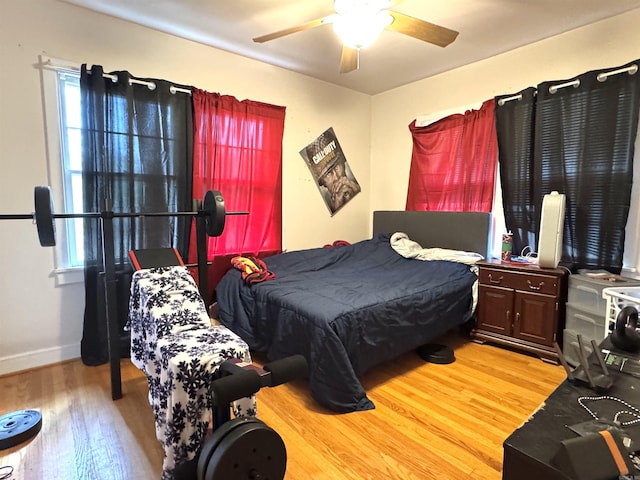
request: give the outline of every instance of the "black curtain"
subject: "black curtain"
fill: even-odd
[[[534,145],[534,128],[536,93],[535,88],[531,87],[515,94],[496,97],[496,130],[498,135],[499,168],[502,191],[502,199],[506,226],[512,233],[512,249],[514,253],[519,255],[525,253],[526,247],[535,245],[535,221],[536,213],[532,202],[533,194],[533,165],[532,161]]]
[[[93,66],[89,71],[84,64],[81,70],[82,159],[83,202],[85,212],[103,211],[105,198],[111,199],[114,212],[134,213],[192,211],[193,140],[191,99],[189,93],[175,92],[171,87],[175,85],[163,80],[134,78],[126,71],[104,73],[101,66]],[[192,218],[177,217],[114,218],[114,243],[117,277],[117,306],[121,340],[121,356],[128,356],[130,340],[124,329],[127,319],[131,268],[128,261],[128,252],[132,249],[174,247],[187,259]],[[85,285],[85,309],[81,354],[85,365],[98,365],[108,361],[107,337],[102,270],[102,241],[101,222],[87,218],[84,223]],[[154,88],[130,80],[154,83]]]
[[[541,83],[538,87],[534,159],[534,200],[540,206],[544,194],[554,190],[566,194],[565,237],[562,261],[575,268],[597,269],[603,268],[618,274],[622,268],[626,224],[630,205],[633,170],[634,145],[636,137],[640,107],[640,74],[621,73],[607,77],[605,81],[598,80],[599,71],[586,72],[575,79]],[[554,92],[553,86],[578,80],[580,85],[561,88]]]
[[[530,161],[532,177],[528,202],[522,197],[510,200],[504,210],[529,208],[533,215],[525,221],[506,219],[507,227],[513,231],[535,232],[535,239],[529,245],[534,251],[537,247],[542,200],[544,195],[555,190],[567,196],[562,263],[572,269],[605,269],[618,274],[622,267],[626,223],[630,205],[633,170],[634,143],[636,138],[640,105],[640,74],[618,73],[602,78],[603,69],[585,73],[573,79],[543,82],[537,86],[532,134],[534,141]],[[497,119],[499,143],[514,142],[513,133],[501,126],[502,107],[498,107]],[[512,158],[502,156],[501,150],[500,163],[505,163],[507,170],[514,168]],[[501,179],[503,187],[512,188],[509,176],[504,176],[501,167]],[[529,109],[522,109],[523,119],[517,120],[523,124],[529,122]],[[639,63],[637,61],[604,71],[615,71]]]

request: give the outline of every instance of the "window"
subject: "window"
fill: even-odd
[[[632,75],[635,64],[605,72],[590,71],[580,75],[572,82],[547,81],[512,95],[498,98],[497,122],[507,223],[513,231],[515,251],[528,247],[534,250],[538,242],[541,203],[544,195],[555,190],[567,195],[562,263],[572,269],[605,269],[615,272],[634,273],[638,266],[637,237],[637,214],[631,177],[638,176],[633,167],[634,146],[640,100],[640,77]]]
[[[221,255],[248,253],[255,255],[260,253],[282,251],[282,139],[284,124],[285,108],[249,100],[240,101],[230,96],[193,89],[195,139],[194,144],[194,195],[199,199],[207,189],[212,188],[221,192],[225,198],[226,207],[231,211],[250,211],[250,216],[233,216],[226,219],[224,236],[210,238],[208,252],[210,258]],[[190,249],[191,256],[195,255],[195,248]],[[192,246],[196,244],[192,231]]]
[[[492,208],[495,169],[497,161],[497,147],[494,116],[494,99],[484,101],[480,109],[467,111],[464,115],[450,115],[426,127],[418,126],[415,121],[409,126],[413,140],[413,147],[406,205],[406,210],[477,211],[489,212]]]
[[[62,175],[62,185],[64,197],[65,212],[79,213],[83,211],[82,190],[81,131],[79,74],[57,71],[57,76],[60,131],[60,144]],[[83,219],[66,219],[66,238],[65,244],[66,248],[66,266],[71,267],[82,266],[84,259],[83,230]]]
[[[70,62],[40,55],[40,64],[43,98],[43,113],[47,145],[48,178],[41,183],[51,185],[55,213],[82,212],[82,192],[80,150],[80,110],[79,67]],[[55,277],[57,285],[82,282],[84,278],[82,268],[84,258],[82,220],[78,219],[55,220],[56,235],[56,246],[54,250]]]

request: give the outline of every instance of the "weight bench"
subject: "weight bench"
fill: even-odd
[[[185,266],[178,265],[153,268],[143,268],[134,272],[131,285],[128,328],[131,332],[131,362],[146,375],[149,387],[149,401],[155,418],[156,436],[164,448],[163,480],[174,479],[173,472],[178,464],[194,459],[200,450],[209,426],[213,404],[210,393],[210,386],[217,377],[219,366],[227,360],[234,359],[241,364],[249,364],[251,360],[248,346],[242,339],[222,325],[212,326],[207,311],[193,278]],[[257,410],[255,396],[233,401],[235,417],[255,417]]]

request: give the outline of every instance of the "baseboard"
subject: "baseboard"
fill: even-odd
[[[5,375],[57,363],[81,357],[80,356],[80,345],[77,344],[63,346],[33,351],[11,356],[0,357],[0,375]]]

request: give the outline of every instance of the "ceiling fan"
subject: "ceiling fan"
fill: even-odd
[[[456,39],[459,32],[387,9],[401,0],[334,0],[334,8],[336,13],[292,27],[254,38],[254,42],[261,43],[276,39],[291,34],[324,25],[331,24],[343,43],[340,65],[340,73],[345,73],[359,69],[359,55],[360,49],[370,45],[384,29],[398,32],[444,48]]]

